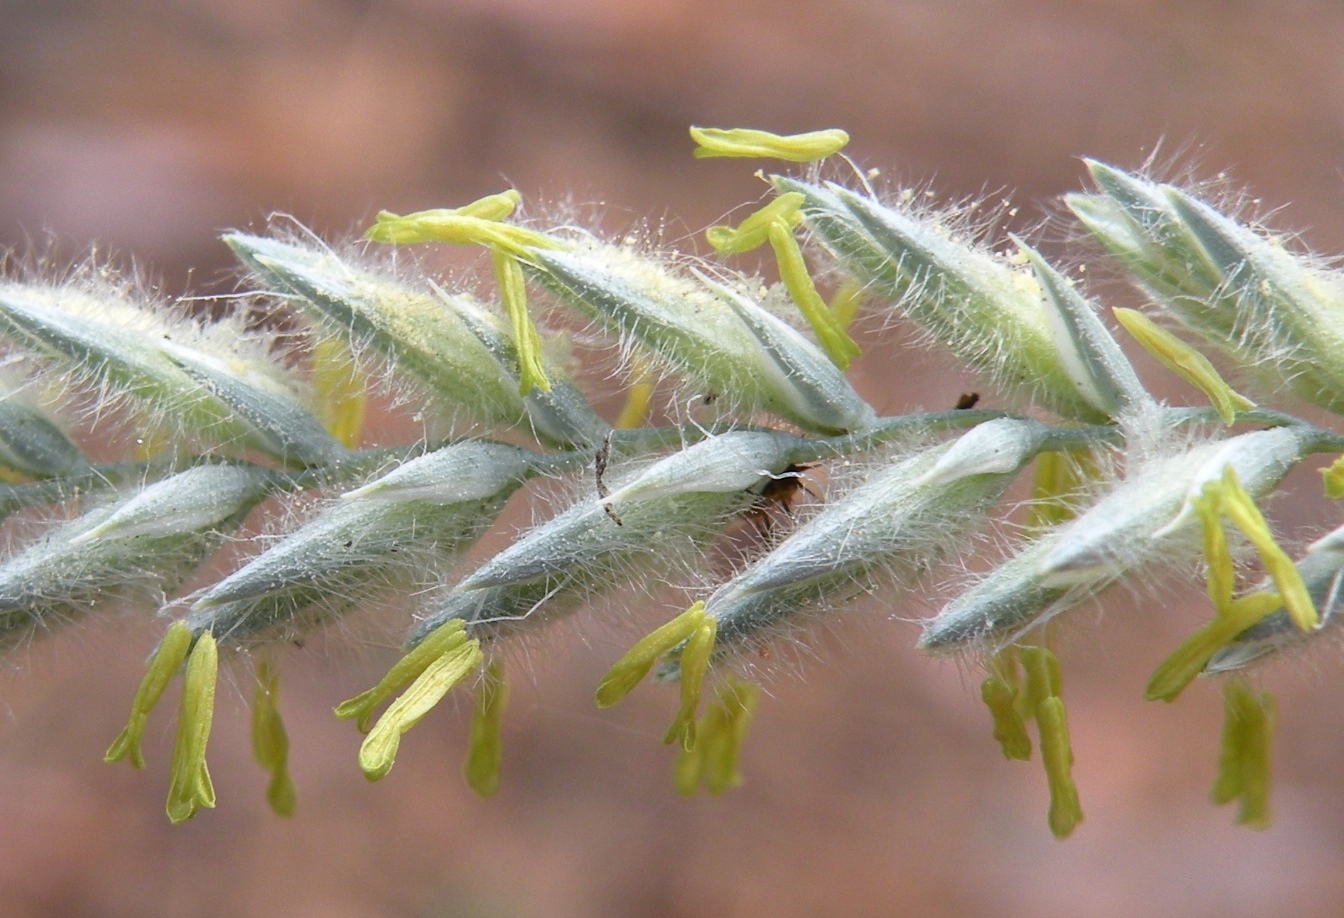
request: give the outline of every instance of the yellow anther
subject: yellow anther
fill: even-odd
[[[374,709],[414,681],[432,664],[446,654],[467,641],[461,619],[453,619],[437,628],[403,656],[374,687],[343,703],[335,709],[336,716],[342,719],[358,719],[357,726],[361,733],[368,733]]]
[[[1271,613],[1282,607],[1280,596],[1272,592],[1257,592],[1232,601],[1225,611],[1190,636],[1157,667],[1149,681],[1145,693],[1147,700],[1174,701],[1189,683],[1201,673],[1214,654],[1244,630],[1254,625]]]
[[[1005,681],[992,675],[981,683],[981,699],[989,709],[993,722],[993,736],[1000,744],[1004,757],[1011,760],[1029,760],[1031,755],[1031,743],[1023,720],[1016,708],[1017,691]]]
[[[464,776],[469,786],[481,797],[488,798],[497,792],[502,751],[502,719],[508,692],[501,662],[496,659],[489,663],[477,688],[470,727],[468,752],[464,765]]]
[[[1314,629],[1318,619],[1315,607],[1295,565],[1277,544],[1262,514],[1240,484],[1230,463],[1219,481],[1208,483],[1193,505],[1203,527],[1209,595],[1216,611],[1212,620],[1189,637],[1159,665],[1151,677],[1145,692],[1147,699],[1173,701],[1204,668],[1216,652],[1239,634],[1282,607],[1302,630]],[[1235,572],[1221,522],[1224,516],[1237,526],[1256,549],[1277,590],[1253,593],[1236,600],[1232,600]]]
[[[516,257],[504,250],[496,248],[492,252],[492,262],[502,301],[511,324],[519,363],[519,394],[525,395],[535,388],[548,393],[551,388],[542,363],[540,336],[527,310],[525,281],[521,267]]]
[[[843,130],[831,129],[792,135],[779,135],[764,131],[748,129],[721,129],[690,127],[690,136],[697,145],[693,155],[699,159],[723,157],[750,158],[770,158],[799,163],[816,161],[836,153],[848,143],[850,137]]]
[[[261,658],[256,665],[252,710],[252,742],[254,758],[272,775],[265,795],[274,812],[282,816],[293,816],[296,806],[296,792],[287,766],[289,747],[288,737],[279,712],[279,684],[278,673],[268,660]]]
[[[493,250],[501,250],[525,257],[531,250],[539,248],[556,248],[559,244],[554,240],[533,230],[492,219],[446,210],[429,210],[401,216],[388,212],[379,212],[374,225],[366,231],[365,237],[373,241],[398,244],[409,244],[433,242],[484,246]]]
[[[134,695],[128,724],[110,746],[104,757],[105,762],[112,763],[129,757],[132,766],[138,769],[145,767],[141,744],[149,713],[159,701],[169,682],[181,667],[191,647],[192,637],[190,630],[184,622],[178,620],[168,629],[147,665],[145,673]]]
[[[1222,503],[1220,483],[1212,482],[1205,486],[1201,495],[1193,501],[1193,509],[1201,522],[1207,571],[1207,592],[1217,615],[1224,615],[1231,606],[1235,575],[1235,570],[1221,521]]]
[[[1224,381],[1206,357],[1198,351],[1158,325],[1142,313],[1134,309],[1116,308],[1112,311],[1119,322],[1134,339],[1162,364],[1199,389],[1208,397],[1226,425],[1234,424],[1236,411],[1254,408],[1255,403],[1236,392]]]
[[[199,807],[215,807],[215,794],[206,763],[206,750],[212,724],[218,668],[218,653],[214,637],[208,632],[198,638],[188,657],[184,674],[182,698],[178,716],[178,725],[170,769],[170,785],[166,808],[170,821],[178,824],[192,817]]]
[[[1024,719],[1035,716],[1037,708],[1045,698],[1060,696],[1062,681],[1060,666],[1057,657],[1047,648],[1039,646],[1029,646],[1020,648],[1020,659],[1025,675],[1025,681],[1022,690],[1022,703],[1024,707]]]
[[[813,330],[822,349],[833,363],[842,370],[847,369],[851,360],[860,354],[860,350],[821,298],[806,267],[800,248],[791,228],[784,221],[775,221],[769,227],[769,239],[776,258],[781,279],[793,300]]]
[[[865,297],[865,289],[860,283],[852,279],[846,279],[841,282],[832,299],[830,309],[839,325],[847,330],[862,307]]]
[[[743,782],[739,767],[740,753],[748,728],[755,712],[759,694],[758,686],[738,679],[727,679],[720,687],[716,704],[706,716],[714,715],[718,725],[711,733],[713,740],[705,746],[704,783],[709,793],[716,795],[730,788],[740,786]]]
[[[336,338],[325,338],[316,343],[313,354],[313,386],[316,397],[316,411],[327,431],[346,448],[353,448],[359,441],[365,413],[366,399],[365,380],[357,368],[348,346],[344,341]]]
[[[1036,722],[1042,759],[1051,796],[1048,822],[1054,837],[1063,838],[1070,834],[1083,817],[1076,790],[1071,775],[1073,760],[1064,706],[1060,697],[1062,685],[1059,661],[1046,647],[1023,647],[1019,653],[1026,679],[1018,699],[1019,709],[1025,706]]]
[[[1344,455],[1335,461],[1327,468],[1321,470],[1325,494],[1328,498],[1335,499],[1344,498]]]
[[[458,214],[487,220],[500,221],[512,215],[521,199],[519,192],[514,189],[508,189],[503,192],[485,196],[465,205],[452,210]]]
[[[1211,794],[1214,803],[1219,805],[1239,800],[1240,806],[1237,822],[1256,829],[1264,829],[1270,825],[1269,796],[1270,745],[1273,730],[1274,708],[1272,697],[1267,692],[1255,693],[1242,679],[1229,679],[1224,687],[1224,722],[1221,739],[1218,772]]]
[[[722,225],[710,227],[706,232],[706,239],[719,255],[741,254],[753,250],[769,241],[770,228],[776,222],[782,221],[790,230],[802,222],[801,206],[806,200],[803,194],[796,192],[789,192],[780,195],[744,219],[735,227]]]
[[[1048,816],[1048,823],[1053,835],[1061,839],[1067,837],[1084,818],[1071,773],[1073,759],[1063,701],[1057,697],[1048,697],[1037,706],[1036,715],[1042,756],[1051,798]]]
[[[1311,631],[1319,625],[1319,617],[1299,572],[1289,556],[1278,546],[1267,523],[1252,499],[1242,488],[1232,467],[1229,463],[1224,469],[1222,484],[1221,511],[1245,535],[1255,548],[1265,570],[1273,581],[1289,616],[1300,630]]]
[[[369,732],[361,746],[358,757],[359,767],[371,782],[385,777],[394,764],[401,736],[417,723],[458,683],[481,666],[483,655],[478,640],[473,639],[457,645],[431,662],[410,685],[388,708]]]
[[[596,702],[599,708],[610,707],[621,700],[643,680],[658,659],[690,637],[706,619],[704,601],[697,601],[683,613],[638,641],[609,669],[596,690]]]
[[[696,743],[696,713],[704,678],[707,673],[715,641],[718,621],[705,616],[688,639],[679,659],[680,708],[664,738],[664,743],[671,744],[679,741],[683,749],[691,749]]]
[[[743,782],[738,766],[741,747],[756,705],[760,689],[745,681],[729,678],[721,685],[715,702],[697,723],[697,742],[690,748],[681,747],[674,768],[674,786],[681,796],[691,796],[703,785],[708,792],[716,795]]]

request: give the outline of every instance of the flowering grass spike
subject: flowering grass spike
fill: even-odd
[[[994,744],[1012,761],[1040,754],[1050,798],[1047,827],[1063,839],[1084,819],[1061,688],[1068,662],[1050,623],[1109,589],[1202,569],[1212,614],[1152,672],[1146,697],[1171,701],[1207,676],[1223,678],[1224,725],[1213,798],[1256,829],[1269,824],[1273,699],[1246,672],[1261,662],[1332,642],[1344,593],[1344,527],[1335,521],[1295,554],[1264,510],[1312,453],[1344,453],[1344,277],[1288,238],[1184,188],[1088,160],[1094,190],[1064,200],[1104,253],[1038,251],[1035,242],[994,228],[1016,212],[982,203],[939,208],[923,190],[877,188],[839,153],[849,137],[838,129],[793,135],[693,127],[694,155],[816,164],[766,178],[772,193],[735,226],[711,226],[702,251],[678,251],[634,229],[611,242],[598,231],[518,213],[522,196],[511,189],[456,207],[377,215],[363,240],[329,244],[298,226],[222,237],[242,265],[245,290],[210,303],[162,300],[102,265],[73,270],[63,279],[0,278],[0,509],[9,541],[0,562],[0,645],[13,649],[115,614],[167,622],[105,760],[140,767],[155,753],[148,719],[175,678],[182,677],[166,813],[175,824],[217,804],[206,758],[220,682],[248,687],[252,748],[276,814],[295,815],[298,797],[278,688],[284,650],[359,616],[405,641],[378,683],[334,709],[357,727],[349,758],[371,781],[390,774],[408,732],[458,686],[472,694],[461,775],[482,798],[501,789],[512,648],[550,654],[553,622],[581,615],[592,626],[646,630],[595,687],[598,707],[611,707],[651,677],[674,711],[666,731],[676,792],[721,794],[743,782],[746,731],[788,649],[853,615],[905,620],[932,604],[918,647],[976,657]],[[905,365],[881,339],[895,327],[980,375],[972,394],[873,385],[879,361]],[[1167,405],[1140,378],[1125,351],[1138,345],[1199,391],[1194,406]],[[481,277],[435,275],[420,258],[430,243],[482,246]],[[1149,298],[1143,308],[1095,301],[1101,257]],[[365,418],[385,402],[423,435],[385,442]],[[509,501],[531,517],[487,556],[481,543]],[[1344,496],[1344,458],[1322,470],[1326,496]],[[1138,629],[1167,610],[1147,601],[1124,624]],[[768,244],[768,278],[741,269]],[[968,553],[998,543],[998,561],[969,562]],[[1111,316],[1135,339],[1115,340]]]

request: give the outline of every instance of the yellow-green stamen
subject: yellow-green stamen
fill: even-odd
[[[215,794],[206,763],[206,749],[212,724],[218,667],[218,653],[214,637],[207,631],[199,637],[187,658],[177,730],[170,769],[170,786],[166,809],[170,821],[177,825],[192,817],[199,807],[214,808]]]
[[[1238,823],[1257,829],[1265,829],[1270,825],[1269,794],[1270,743],[1273,729],[1274,707],[1272,697],[1266,692],[1255,693],[1242,679],[1229,679],[1224,687],[1224,722],[1221,740],[1218,772],[1211,794],[1214,803],[1220,805],[1240,799]]]
[[[849,135],[839,128],[789,135],[780,135],[765,131],[749,129],[721,129],[690,127],[690,136],[697,145],[693,153],[697,159],[726,157],[739,158],[769,158],[800,163],[812,162],[833,155],[848,143]]]
[[[683,749],[691,749],[696,743],[696,712],[704,679],[707,673],[717,631],[717,620],[705,616],[688,639],[680,654],[679,665],[680,707],[664,738],[664,743],[669,744],[679,741]]]
[[[1140,311],[1116,307],[1113,312],[1119,322],[1136,341],[1162,364],[1199,389],[1207,396],[1225,424],[1230,425],[1234,423],[1237,410],[1253,409],[1256,404],[1233,390],[1222,378],[1207,358],[1198,351],[1155,323]]]
[[[840,284],[833,295],[830,309],[839,325],[847,330],[863,305],[865,298],[865,289],[860,283],[852,279],[845,279]]]
[[[326,430],[345,447],[352,448],[358,443],[364,419],[366,404],[365,380],[356,366],[348,345],[340,339],[326,337],[315,344],[313,355],[313,386],[316,397],[316,411]]]
[[[382,703],[408,686],[432,664],[450,651],[467,642],[461,619],[454,619],[437,628],[403,656],[374,687],[344,702],[335,709],[336,716],[342,719],[358,719],[357,726],[361,733],[368,733],[374,710]]]
[[[706,239],[720,256],[743,254],[769,242],[770,227],[776,222],[783,222],[790,230],[802,222],[801,207],[806,200],[803,194],[796,192],[789,192],[779,195],[744,219],[735,227],[723,225],[710,227],[706,232]]]
[[[1055,838],[1066,838],[1083,819],[1079,798],[1071,774],[1073,760],[1064,706],[1060,697],[1050,697],[1041,702],[1036,712],[1041,752],[1051,799],[1048,815],[1048,824]]]
[[[1304,631],[1315,627],[1318,618],[1315,607],[1295,565],[1274,540],[1266,522],[1248,494],[1241,487],[1231,466],[1226,466],[1220,481],[1209,483],[1192,505],[1202,524],[1207,571],[1207,590],[1215,610],[1214,619],[1191,635],[1159,665],[1151,677],[1145,692],[1147,699],[1173,701],[1202,670],[1217,651],[1242,632],[1281,607],[1286,609],[1294,622]],[[1278,592],[1260,591],[1233,601],[1235,571],[1221,521],[1225,516],[1252,541]]]
[[[1344,498],[1344,455],[1337,459],[1327,468],[1321,470],[1325,495],[1329,498],[1334,499]]]
[[[730,677],[721,684],[715,702],[697,723],[697,743],[690,749],[681,748],[674,768],[674,786],[681,796],[691,796],[703,785],[710,794],[717,795],[730,788],[742,785],[742,779],[738,766],[741,747],[756,706],[759,690],[754,684]]]
[[[167,631],[148,663],[145,672],[133,698],[130,717],[128,723],[111,745],[104,756],[104,762],[113,763],[129,757],[132,767],[139,769],[145,767],[141,744],[149,713],[161,698],[169,682],[186,660],[192,641],[190,629],[183,621],[176,621]]]
[[[1221,504],[1222,513],[1239,528],[1256,549],[1265,570],[1273,581],[1289,616],[1299,629],[1309,632],[1319,625],[1319,616],[1299,572],[1289,556],[1278,546],[1267,523],[1252,499],[1242,488],[1230,463],[1224,470]]]
[[[980,690],[982,700],[991,713],[993,724],[993,737],[999,742],[1004,758],[1011,760],[1029,760],[1031,755],[1031,743],[1023,720],[1016,710],[1015,703],[1018,694],[1016,690],[1001,678],[990,676],[982,682]]]
[[[388,212],[379,212],[375,225],[365,232],[365,237],[373,241],[400,244],[410,244],[434,242],[465,245],[479,245],[525,257],[535,248],[556,248],[560,244],[543,234],[517,225],[449,211],[435,210],[401,216]]]
[[[252,742],[254,757],[271,775],[266,797],[273,811],[282,816],[293,816],[296,806],[296,792],[287,767],[289,747],[288,737],[279,712],[279,684],[278,671],[263,657],[256,665],[252,712]]]
[[[459,682],[482,665],[483,655],[478,641],[473,639],[459,644],[430,663],[411,684],[387,709],[369,732],[361,746],[358,758],[359,766],[370,781],[379,780],[387,775],[394,764],[401,736],[417,723]]]
[[[502,751],[502,719],[508,692],[501,662],[497,658],[488,664],[476,692],[470,726],[468,752],[464,765],[464,776],[469,786],[481,797],[488,798],[497,792]]]
[[[1244,630],[1254,625],[1282,606],[1280,595],[1272,592],[1257,592],[1231,602],[1226,611],[1192,634],[1157,667],[1149,681],[1145,693],[1147,700],[1174,701],[1189,683],[1201,673],[1214,654]]]
[[[801,250],[791,228],[785,222],[775,221],[769,227],[769,239],[776,258],[781,279],[802,314],[812,328],[823,351],[834,364],[842,370],[847,369],[851,360],[859,355],[860,350],[821,298],[806,267]]]
[[[1082,819],[1083,815],[1071,773],[1073,760],[1064,705],[1061,698],[1062,680],[1058,659],[1046,647],[1027,647],[1021,649],[1020,656],[1025,676],[1025,683],[1022,690],[1023,702],[1029,706],[1037,725],[1041,754],[1051,798],[1048,821],[1052,833],[1059,839],[1068,836]]]
[[[515,256],[500,249],[493,249],[492,262],[502,301],[511,324],[519,363],[519,393],[524,396],[534,388],[548,393],[551,387],[542,363],[540,336],[527,310],[525,281],[521,266]]]
[[[617,703],[645,678],[658,659],[690,637],[706,619],[704,601],[697,601],[683,613],[639,640],[611,667],[598,686],[595,696],[598,707],[605,708]]]

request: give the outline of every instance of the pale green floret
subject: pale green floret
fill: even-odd
[[[1079,219],[1164,307],[1235,360],[1244,369],[1252,370],[1272,386],[1289,385],[1299,396],[1337,413],[1344,412],[1344,284],[1339,277],[1315,267],[1285,249],[1279,241],[1239,223],[1176,188],[1149,182],[1090,160],[1088,166],[1105,197],[1074,195],[1067,200]]]
[[[20,390],[6,387],[0,398],[0,473],[8,472],[39,479],[66,475],[78,468],[87,467],[87,460],[83,453],[48,415],[30,402]]]
[[[765,629],[786,625],[794,617],[828,609],[864,590],[872,574],[887,570],[905,582],[931,567],[952,539],[976,526],[1026,462],[1044,445],[1046,427],[1035,421],[991,421],[961,437],[972,444],[957,451],[961,441],[943,444],[895,461],[843,497],[832,502],[778,546],[717,590],[707,601],[706,611],[718,621],[719,651],[755,638]]]
[[[250,442],[282,462],[303,465],[321,465],[336,459],[345,451],[341,443],[329,434],[319,420],[301,406],[296,393],[277,383],[271,374],[256,373],[246,362],[238,361],[226,362],[210,354],[164,342],[161,346],[166,354],[208,392],[229,406],[251,430]]]
[[[444,505],[493,496],[520,483],[538,471],[562,471],[575,465],[577,457],[573,454],[549,457],[512,445],[486,440],[463,440],[437,449],[403,463],[366,484],[340,495],[343,501],[361,500],[411,502]]]
[[[1117,397],[1114,387],[1127,392],[1128,380],[1119,381],[1125,365],[1095,346],[1107,334],[1085,304],[1080,310],[1061,284],[1054,284],[1050,298],[1030,270],[1013,265],[988,250],[961,240],[931,218],[906,214],[837,185],[818,186],[775,175],[771,180],[779,192],[803,192],[805,225],[839,260],[844,270],[859,279],[961,360],[993,376],[1005,388],[1038,395],[1047,407],[1065,417],[1101,422],[1111,416]],[[1060,308],[1069,310],[1069,319],[1060,318]]]
[[[988,640],[1001,640],[1023,632],[1039,620],[1077,605],[1128,573],[1153,562],[1172,563],[1197,556],[1200,542],[1193,531],[1197,516],[1192,508],[1206,482],[1221,478],[1224,467],[1231,466],[1250,495],[1261,495],[1272,489],[1313,444],[1318,434],[1301,428],[1283,427],[1249,433],[1221,442],[1208,443],[1132,470],[1128,479],[1071,522],[1055,528],[1030,543],[947,606],[927,624],[918,646],[931,651],[953,650]]]
[[[917,645],[920,649],[931,652],[959,651],[988,642],[1006,644],[1041,617],[1070,607],[1088,596],[1087,588],[1099,589],[1106,581],[1073,587],[1046,586],[1037,572],[1038,563],[1058,544],[1058,530],[1054,530],[1027,545],[945,606],[936,616],[927,622]]]
[[[601,500],[602,505],[621,511],[625,504],[696,492],[735,492],[760,487],[763,478],[774,477],[774,470],[798,460],[794,457],[813,453],[813,448],[805,441],[786,434],[770,431],[735,431],[710,438],[672,454],[636,473]]]
[[[212,466],[193,469],[94,510],[54,530],[48,536],[0,563],[0,634],[8,642],[38,627],[47,628],[55,624],[53,617],[82,615],[94,607],[153,602],[176,587],[271,490],[275,482],[270,471],[249,467]]]
[[[698,281],[678,276],[651,259],[594,242],[587,248],[570,251],[543,250],[532,253],[534,278],[546,289],[626,343],[637,343],[705,391],[706,396],[725,399],[731,408],[747,412],[763,409],[809,430],[832,433],[854,429],[871,422],[873,413],[846,384],[837,386],[835,368],[818,369],[824,356],[800,336],[785,336],[777,325],[753,311],[750,323],[740,314],[745,296],[737,293],[730,302]]]
[[[1038,569],[1044,584],[1060,586],[1118,576],[1165,544],[1168,550],[1196,520],[1194,505],[1207,483],[1221,479],[1224,468],[1230,465],[1247,492],[1256,497],[1274,488],[1292,466],[1305,455],[1316,435],[1298,427],[1281,427],[1244,434],[1223,442],[1209,443],[1131,473],[1125,482],[1062,529],[1057,546],[1040,563]]]
[[[317,517],[210,588],[195,602],[187,619],[194,633],[212,630],[221,642],[235,643],[280,627],[302,627],[296,616],[337,615],[362,596],[386,591],[400,578],[426,585],[446,560],[469,545],[489,526],[510,494],[536,470],[536,454],[513,446],[468,440],[416,458],[325,509]]]
[[[262,282],[293,298],[291,302],[326,330],[349,338],[354,354],[371,350],[400,372],[422,384],[446,409],[459,410],[477,422],[488,425],[528,426],[530,418],[518,393],[518,382],[456,311],[445,307],[442,296],[356,268],[328,252],[262,237],[231,233],[223,239]],[[549,436],[550,432],[538,425],[538,435]]]
[[[103,521],[71,538],[70,545],[79,545],[97,540],[115,540],[135,537],[160,538],[190,531],[202,531],[219,526],[245,512],[273,492],[279,482],[278,476],[253,466],[220,464],[211,464],[191,468],[171,477],[148,485],[129,499],[123,502]]]
[[[186,323],[174,324],[109,292],[97,297],[77,290],[5,283],[0,285],[0,336],[67,372],[106,387],[110,393],[122,393],[219,443],[247,439],[251,431],[226,403],[203,389],[195,379],[167,356],[161,343],[176,336],[195,337],[201,329]]]
[[[1224,274],[1225,295],[1236,297],[1238,310],[1247,315],[1245,336],[1238,344],[1246,359],[1279,381],[1287,382],[1300,397],[1336,413],[1344,413],[1344,278],[1311,267],[1272,240],[1251,231],[1178,190],[1167,191],[1175,209]]]

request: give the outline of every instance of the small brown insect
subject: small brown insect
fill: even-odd
[[[980,401],[980,396],[978,392],[962,393],[953,407],[957,410],[965,410],[973,408]]]
[[[762,488],[753,504],[742,512],[742,519],[750,524],[761,539],[768,539],[772,533],[777,520],[777,514],[781,512],[786,516],[791,516],[793,506],[803,492],[819,499],[821,497],[808,485],[804,472],[817,466],[813,463],[788,465],[779,475],[772,475]]]

